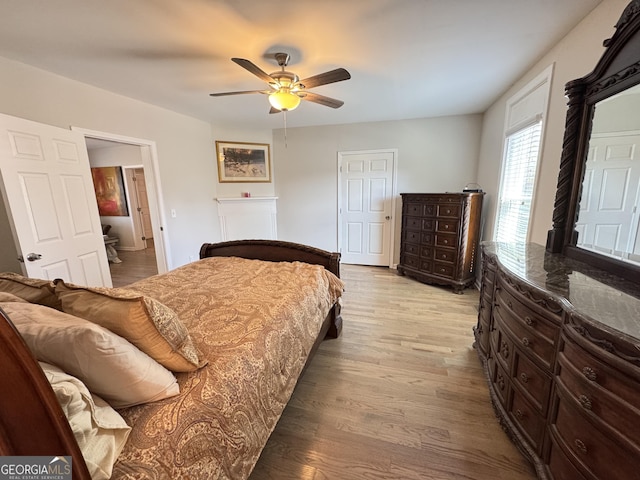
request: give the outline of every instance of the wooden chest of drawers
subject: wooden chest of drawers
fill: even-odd
[[[505,254],[502,258],[489,252],[485,243],[483,249],[481,290],[477,324],[474,330],[477,351],[486,369],[492,402],[502,425],[512,439],[533,463],[540,480],[640,480],[640,336],[634,337],[596,321],[581,312],[581,307],[603,320],[619,318],[621,311],[629,326],[637,325],[640,317],[640,300],[613,290],[602,293],[608,286],[596,283],[593,278],[573,271],[575,265],[564,265],[561,259],[542,257],[543,264],[531,261],[525,251],[504,246]],[[562,294],[552,293],[551,288],[562,289]]]
[[[550,431],[555,440],[573,464],[578,465],[582,471],[597,478],[640,480],[640,397],[637,387],[640,382],[640,368],[629,365],[585,339],[579,332],[581,328],[571,324],[563,331],[558,359],[558,371]]]
[[[538,291],[506,274],[501,269],[496,273],[490,324],[490,349],[491,359],[495,358],[498,369],[492,369],[490,360],[489,374],[500,403],[498,407],[536,455],[542,455],[552,387],[552,367],[560,334],[562,318],[562,311],[559,305],[546,298],[544,292]],[[502,373],[504,380],[500,383],[495,375]],[[545,304],[546,309],[540,307],[541,302]]]
[[[494,288],[497,264],[494,257],[483,255],[481,259],[481,269],[482,273],[481,277],[480,296],[480,300],[477,326],[473,329],[476,340],[476,347],[482,355],[486,355],[489,345],[490,326],[493,303]]]
[[[400,261],[398,268],[398,272],[426,283],[433,283],[452,286],[458,293],[475,281],[475,266],[480,230],[480,221],[483,193],[406,194],[402,195],[402,227]]]

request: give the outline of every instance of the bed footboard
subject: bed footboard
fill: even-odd
[[[216,243],[204,243],[200,250],[200,258],[219,256],[231,256],[277,262],[282,261],[297,261],[312,264],[321,265],[339,278],[340,274],[340,253],[327,251],[306,245],[290,242],[273,240],[252,239],[248,240],[239,240]],[[336,338],[340,335],[342,328],[342,318],[340,312],[340,305],[338,301],[331,310],[323,328],[327,337]],[[319,338],[325,338],[324,334]]]

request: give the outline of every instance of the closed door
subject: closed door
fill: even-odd
[[[392,238],[392,212],[395,159],[396,155],[395,151],[386,150],[382,151],[350,152],[339,152],[340,200],[340,249],[342,263],[381,266],[389,266],[391,262]]]
[[[84,136],[76,132],[0,114],[0,171],[2,175],[2,191],[16,247],[16,255],[23,260],[23,272],[30,277],[49,279],[60,278],[78,284],[92,286],[112,286],[111,279],[90,170]]]
[[[637,153],[640,147],[640,135],[635,132],[615,135],[608,134],[594,135],[590,141],[578,221],[575,226],[578,233],[578,246],[615,256],[628,257],[634,254],[638,220],[637,206],[640,181],[640,170],[638,166]]]

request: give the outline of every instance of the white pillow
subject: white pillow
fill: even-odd
[[[102,399],[92,395],[84,384],[76,378],[67,374],[55,366],[40,361],[40,365],[49,381],[71,427],[91,475],[92,480],[105,480],[111,477],[113,466],[123,448],[131,430],[122,417]]]
[[[26,303],[0,303],[38,360],[53,364],[82,381],[92,393],[97,394],[117,409],[167,398],[179,394],[179,388],[175,376],[168,370],[123,338],[96,324],[48,307]]]

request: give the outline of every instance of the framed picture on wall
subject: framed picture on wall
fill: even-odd
[[[97,167],[91,168],[92,177],[100,216],[129,216],[123,179],[122,168],[118,166],[114,167]]]
[[[218,178],[221,183],[238,182],[238,183],[255,182],[271,182],[270,148],[269,144],[234,142],[216,141],[216,150],[218,170]]]

